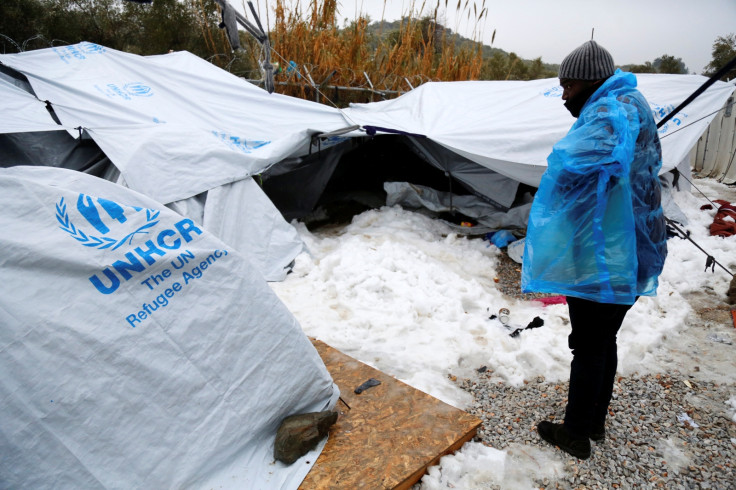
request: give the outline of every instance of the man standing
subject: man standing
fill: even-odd
[[[581,459],[589,458],[591,451],[590,439],[604,441],[605,421],[612,394],[617,364],[616,336],[627,312],[640,296],[654,296],[666,255],[666,230],[660,199],[658,172],[661,166],[661,149],[656,126],[647,102],[637,88],[635,75],[615,69],[611,54],[593,40],[577,48],[562,61],[559,73],[565,106],[577,120],[564,138],[554,146],[530,212],[522,274],[522,290],[563,294],[567,296],[572,331],[568,341],[573,354],[567,407],[563,425],[542,421],[536,428],[544,440]]]

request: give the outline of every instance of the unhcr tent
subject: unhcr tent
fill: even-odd
[[[278,164],[264,173],[264,189],[288,219],[304,217],[319,202],[318,195],[330,186],[333,170],[343,180],[346,165],[353,164],[354,182],[371,182],[370,172],[354,169],[367,165],[385,172],[392,181],[396,169],[406,164],[408,157],[399,147],[407,148],[430,166],[415,167],[407,182],[389,182],[384,187],[388,204],[399,204],[413,208],[425,208],[440,214],[455,211],[484,225],[470,229],[457,226],[456,231],[478,233],[478,229],[524,228],[531,197],[528,191],[537,186],[546,166],[546,159],[553,145],[566,134],[574,120],[561,102],[561,90],[557,78],[529,81],[480,81],[427,83],[396,99],[366,104],[354,104],[343,112],[349,122],[361,126],[368,134],[375,135],[370,145],[381,146],[380,140],[387,141],[385,151],[376,151],[372,161],[361,165],[355,154],[363,154],[371,146],[363,145],[344,157],[343,171],[330,157],[329,149],[318,163],[305,158],[302,164],[284,173]],[[659,130],[663,151],[662,174],[678,169],[687,176],[697,143],[710,123],[723,108],[734,90],[733,84],[718,81]],[[708,79],[698,75],[637,75],[639,86],[650,104],[655,120],[661,120]],[[416,185],[431,172],[432,167],[436,175],[431,186]]]
[[[423,136],[456,154],[467,158],[516,181],[537,186],[546,166],[546,159],[553,145],[566,134],[574,120],[561,101],[562,90],[556,78],[528,81],[482,81],[427,83],[396,99],[368,104],[354,105],[344,112],[350,120],[365,127],[379,127]],[[663,151],[663,172],[670,171],[683,161],[734,90],[734,84],[717,82],[659,130]],[[706,76],[637,74],[638,88],[649,101],[656,122],[661,120],[706,81]]]
[[[368,149],[381,158],[382,169],[392,171],[411,155],[429,165],[408,169],[405,182],[376,176],[391,203],[410,203],[440,211],[461,208],[491,227],[523,222],[525,201],[520,191],[539,182],[551,146],[566,133],[573,121],[560,102],[557,81],[428,83],[397,99],[342,110],[266,92],[186,52],[143,58],[87,43],[0,56],[0,168],[1,189],[0,319],[4,327],[0,344],[0,397],[6,410],[0,441],[8,457],[0,461],[3,486],[140,487],[216,487],[263,488],[296,486],[310,465],[272,466],[270,436],[285,414],[331,408],[338,393],[299,327],[261,279],[280,280],[303,245],[282,214],[291,219],[312,210],[325,190],[335,190],[335,177],[347,177],[359,161],[363,177],[379,167],[363,157]],[[733,85],[717,83],[661,130],[665,172],[687,162],[697,140],[733,91]],[[639,84],[659,120],[705,81],[697,76],[641,75]],[[446,181],[447,189],[413,184],[432,173]],[[107,181],[62,169],[30,168],[26,165],[70,168],[105,177]]]
[[[252,178],[276,162],[310,153],[311,135],[344,128],[347,124],[339,111],[316,103],[266,92],[187,52],[145,57],[124,53],[86,42],[75,45],[0,56],[5,92],[19,85],[29,85],[36,99],[35,103],[16,89],[12,110],[2,114],[6,131],[16,133],[49,129],[55,116],[68,134],[77,139],[91,139],[114,165],[104,176],[129,187],[192,218],[209,229],[224,232],[219,235],[239,251],[247,254],[268,280],[280,280],[286,275],[286,267],[304,247],[294,229],[286,223]],[[3,155],[3,166],[34,163],[47,166],[44,159],[31,162],[16,153]],[[12,124],[25,107],[32,107],[35,127]],[[47,154],[58,153],[53,141],[48,144]],[[16,148],[28,141],[15,134]],[[236,204],[241,213],[225,213]],[[49,101],[44,123],[45,104],[39,101]],[[78,160],[67,165],[82,166]]]
[[[0,119],[0,134],[11,133],[56,131],[64,130],[50,116],[45,104],[29,93],[23,87],[21,83],[17,85],[10,80],[0,78],[0,112],[6,116]]]
[[[293,258],[304,248],[294,229],[285,221],[304,217],[318,207],[327,191],[340,193],[340,186],[349,180],[381,181],[379,201],[374,196],[368,201],[429,209],[439,214],[456,211],[473,218],[488,229],[523,228],[532,190],[540,181],[551,146],[567,132],[573,120],[561,103],[558,80],[427,83],[394,100],[355,105],[343,110],[266,92],[186,52],[144,57],[123,53],[91,43],[82,44],[0,56],[0,76],[16,86],[26,86],[37,98],[20,101],[33,106],[39,123],[44,121],[43,106],[67,131],[47,130],[66,142],[67,153],[89,157],[63,160],[59,165],[99,175],[132,188],[193,219],[250,258],[268,280],[283,280]],[[689,158],[700,137],[733,91],[733,85],[719,81],[660,129],[665,173],[677,167],[689,173]],[[704,82],[704,77],[692,75],[638,75],[639,85],[659,121]],[[10,135],[16,145],[0,145],[3,166],[21,164],[55,164],[33,152],[24,159],[6,157],[3,148],[39,148],[31,143],[40,132]],[[6,115],[12,127],[13,111]],[[412,159],[423,165],[407,166]],[[341,193],[357,195],[354,188]]]
[[[273,452],[277,428],[286,416],[331,409],[340,395],[316,350],[250,261],[195,223],[141,194],[98,178],[65,169],[22,166],[0,170],[0,325],[0,403],[3,413],[0,429],[0,488],[297,488],[316,460],[322,445],[290,466],[274,461]]]

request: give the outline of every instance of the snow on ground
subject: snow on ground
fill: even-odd
[[[736,396],[733,397],[732,397],[727,401],[727,405],[729,405],[729,409],[728,412],[731,416],[731,418],[735,423],[736,421]]]
[[[394,206],[360,213],[348,226],[310,233],[301,223],[296,225],[310,252],[299,255],[293,271],[284,282],[271,284],[274,290],[299,320],[305,332],[349,355],[457,407],[464,408],[472,399],[449,379],[450,375],[469,378],[481,365],[490,368],[505,382],[517,385],[542,374],[548,381],[567,380],[571,355],[567,345],[569,330],[566,305],[545,306],[536,301],[522,301],[501,294],[494,282],[496,260],[501,251],[486,241],[457,236],[444,223]],[[691,298],[707,292],[725,297],[732,276],[720,269],[704,272],[706,255],[688,241],[676,238],[668,240],[669,251],[657,297],[640,299],[628,314],[619,335],[619,370],[622,375],[662,371],[658,356],[666,339],[676,338],[692,313]],[[531,487],[530,475],[544,477],[547,472],[559,471],[552,462],[539,466],[539,458],[557,462],[542,448],[540,455],[530,455],[528,446],[500,451],[470,442],[454,455],[447,456],[422,479],[423,489],[442,488],[443,478],[462,483],[464,488],[478,488],[478,482],[516,482],[515,487]],[[710,237],[708,228],[717,209],[699,210],[708,201],[695,190],[675,193],[675,200],[690,221],[686,227],[694,240],[730,270],[736,270],[733,251],[736,238]],[[512,338],[498,319],[488,319],[501,308],[509,308],[511,327],[524,327],[538,315],[545,325]],[[736,200],[733,189],[710,179],[698,179],[694,184],[712,199]],[[672,442],[663,441],[663,450],[677,460]]]

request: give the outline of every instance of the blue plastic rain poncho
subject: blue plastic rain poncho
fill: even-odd
[[[654,296],[666,255],[666,229],[660,202],[659,170],[661,166],[661,150],[656,127],[647,102],[636,89],[635,75],[617,70],[586,102],[579,117],[566,136],[555,145],[548,159],[548,168],[542,178],[530,212],[522,272],[522,291],[564,294],[603,303],[633,304],[638,295]]]

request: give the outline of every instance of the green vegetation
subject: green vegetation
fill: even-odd
[[[723,67],[736,56],[736,34],[732,33],[728,35],[717,37],[713,45],[712,52],[712,60],[706,67],[706,71],[702,74],[709,76],[713,75]],[[736,79],[736,68],[733,68],[720,79],[726,81]]]
[[[372,22],[368,17],[357,17],[342,28],[338,23],[338,0],[273,0],[274,7],[262,22],[273,26],[269,34],[272,48],[271,61],[277,64],[275,72],[276,92],[327,102],[313,90],[315,85],[339,105],[382,97],[389,98],[429,81],[484,80],[525,80],[556,77],[558,65],[543,63],[541,58],[528,60],[494,47],[462,36],[442,25],[437,13],[448,6],[448,0],[438,0],[432,14],[422,14],[426,0],[416,12],[413,3],[404,19],[391,22]],[[262,76],[260,65],[264,58],[261,46],[243,30],[239,32],[243,49],[232,53],[225,31],[218,26],[222,18],[215,0],[156,0],[149,5],[121,0],[0,0],[0,52],[8,53],[90,41],[115,49],[141,55],[162,54],[171,51],[187,50],[236,75],[257,82]],[[666,54],[643,65],[623,65],[624,69],[639,73],[688,73],[681,59]],[[736,55],[736,35],[717,38],[713,46],[713,58],[705,74],[713,73]],[[484,1],[480,9],[466,1],[457,3],[457,13],[475,22],[474,32],[482,32],[489,13]],[[725,79],[736,76],[732,71]]]
[[[297,96],[314,98],[313,86],[329,79],[329,85],[366,89],[365,93],[344,94],[341,102],[370,97],[368,89],[374,89],[389,96],[431,80],[438,81],[492,79],[520,80],[554,76],[557,67],[543,64],[541,59],[523,60],[516,55],[458,35],[438,21],[437,14],[441,6],[447,8],[448,1],[437,0],[433,15],[419,16],[412,5],[406,18],[392,22],[371,22],[366,16],[353,19],[345,28],[338,25],[338,4],[336,0],[315,0],[302,10],[299,2],[275,0],[275,8],[267,14],[273,19],[270,35],[273,61],[279,64],[276,77],[278,91]],[[0,52],[8,53],[90,41],[115,49],[142,55],[161,54],[174,50],[187,50],[237,75],[253,80],[261,79],[260,63],[263,58],[260,46],[245,31],[240,32],[242,51],[232,53],[224,31],[218,27],[220,20],[219,9],[213,0],[156,0],[150,5],[120,0],[3,0],[0,4]],[[479,33],[488,14],[487,8],[460,2],[457,11],[475,22]]]
[[[687,74],[688,70],[686,66],[680,58],[679,58],[665,54],[657,58],[652,62],[648,61],[641,65],[625,65],[620,68],[635,73],[652,73],[675,74]]]
[[[211,61],[221,67],[244,70],[252,68],[251,61],[233,56],[223,30],[218,29],[219,9],[213,0],[156,0],[150,6],[121,0],[1,0],[0,5],[0,52],[6,53],[31,50],[88,41],[97,43],[113,49],[142,55],[161,54],[173,51],[186,50]]]
[[[531,60],[522,59],[513,52],[507,52],[489,45],[485,45],[452,32],[449,28],[437,26],[442,29],[445,37],[445,42],[453,45],[458,49],[478,49],[479,43],[482,55],[482,65],[479,80],[528,80],[555,77],[559,66],[555,64],[549,64],[543,63],[541,57]],[[383,21],[371,23],[366,30],[375,36],[395,37],[402,28],[402,23],[406,23],[409,19],[403,19],[399,21],[389,22]]]

